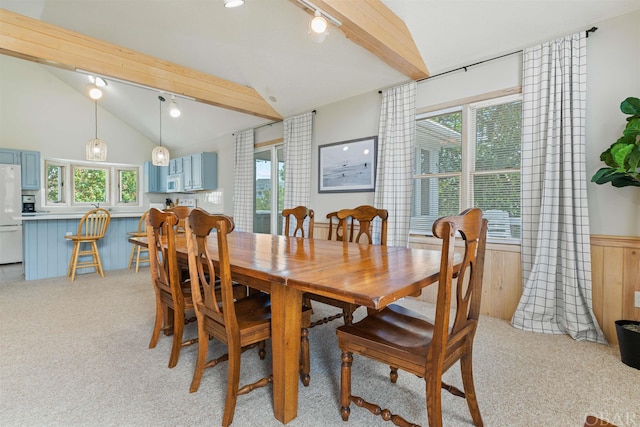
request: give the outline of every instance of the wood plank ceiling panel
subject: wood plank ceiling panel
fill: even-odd
[[[135,51],[99,40],[0,8],[0,53],[66,69],[73,70],[81,69],[105,77],[110,77],[193,98],[198,101],[219,107],[277,121],[282,120],[282,116],[267,103],[254,89]]]

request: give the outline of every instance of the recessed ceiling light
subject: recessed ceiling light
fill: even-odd
[[[240,6],[244,4],[244,0],[224,0],[224,6],[228,8],[232,8]]]

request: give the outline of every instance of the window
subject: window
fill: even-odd
[[[411,219],[411,233],[430,234],[432,224],[438,217],[457,214],[468,207],[480,207],[489,221],[488,237],[496,239],[520,239],[520,199],[521,95],[512,95],[485,101],[472,103],[419,115],[416,119],[416,137],[413,197]]]
[[[118,202],[121,204],[137,204],[138,198],[138,169],[119,169],[117,172],[118,180],[117,184],[118,192]]]
[[[255,191],[254,232],[258,233],[277,234],[282,234],[282,227],[281,214],[284,204],[284,175],[285,171],[284,158],[284,150],[282,145],[278,145],[267,149],[263,149],[255,152],[254,156],[255,170]]]
[[[108,169],[89,166],[73,166],[73,196],[72,200],[74,204],[93,203],[108,203],[108,177],[109,179]]]
[[[65,203],[65,193],[64,189],[65,171],[65,166],[46,161],[45,163],[46,179],[46,204],[58,204]]]
[[[131,165],[115,165],[88,163],[74,163],[63,161],[45,160],[46,179],[45,188],[46,197],[45,204],[51,206],[87,205],[100,203],[108,206],[127,205],[140,206],[139,167]],[[65,182],[70,182],[71,186],[65,186]]]

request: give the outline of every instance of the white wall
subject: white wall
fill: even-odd
[[[599,30],[589,37],[587,43],[588,54],[587,59],[588,78],[587,82],[587,172],[589,180],[598,169],[605,166],[599,159],[600,153],[605,150],[621,136],[626,123],[625,116],[619,108],[621,102],[629,96],[640,98],[640,11],[595,24]],[[593,234],[632,236],[640,236],[640,187],[615,188],[609,184],[603,185],[589,183],[588,190],[590,225]]]
[[[619,103],[628,96],[640,96],[640,11],[596,24],[599,30],[588,38],[587,153],[587,180],[602,166],[598,155],[620,136],[624,127],[624,116],[619,110]],[[371,93],[319,108],[315,121],[312,168],[312,185],[311,206],[315,209],[317,220],[323,220],[324,214],[341,207],[373,202],[373,193],[317,194],[317,155],[318,145],[377,134],[380,97],[377,93]],[[517,54],[445,75],[418,82],[417,109],[424,108],[499,90],[520,86],[522,73],[522,54]],[[640,236],[640,189],[636,187],[619,189],[588,183],[589,209],[592,234],[631,236]]]
[[[26,61],[0,54],[0,147],[40,151],[43,158],[54,158],[85,161],[85,143],[95,135],[95,115],[93,101],[83,94],[77,92],[52,74],[46,71],[45,67]],[[98,136],[108,144],[108,162],[113,163],[141,164],[146,160],[150,160],[150,154],[155,144],[103,109],[98,105]]]
[[[52,75],[28,62],[0,55],[0,147],[40,150],[44,157],[60,157],[79,160],[84,159],[84,144],[94,133],[93,110],[90,100],[67,86]],[[587,165],[588,179],[600,167],[599,154],[618,138],[624,126],[624,116],[619,110],[620,101],[629,96],[640,97],[640,11],[595,24],[600,29],[588,38]],[[312,189],[310,206],[316,211],[316,217],[320,222],[328,212],[347,206],[373,203],[373,193],[318,193],[318,146],[377,134],[381,95],[375,91],[315,109],[311,177]],[[519,86],[521,79],[521,54],[515,55],[469,68],[467,72],[461,71],[426,80],[418,84],[417,105],[419,109],[489,92]],[[590,183],[588,188],[592,234],[640,236],[640,188],[616,189],[609,185],[601,186]],[[146,139],[105,111],[99,110],[100,135],[109,145],[109,161],[140,164],[149,159],[154,143]],[[219,186],[224,192],[224,214],[233,215],[234,151],[234,137],[230,134],[189,151],[217,151],[219,158]],[[282,123],[256,130],[256,143],[282,137]],[[191,153],[176,151],[174,157]]]

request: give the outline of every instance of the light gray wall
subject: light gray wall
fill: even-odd
[[[85,143],[95,135],[95,115],[93,102],[86,96],[76,91],[42,67],[31,62],[0,54],[0,147],[40,151],[43,158],[54,158],[85,161]],[[108,147],[108,161],[114,163],[141,164],[146,160],[150,160],[150,154],[155,144],[102,108],[98,102],[98,136],[106,142]]]
[[[629,96],[640,96],[640,11],[595,24],[600,29],[588,38],[587,151],[587,180],[602,166],[599,158],[600,153],[619,138],[625,125],[624,116],[619,110],[619,103]],[[311,205],[316,211],[316,218],[321,221],[326,213],[341,207],[373,202],[373,193],[317,194],[317,155],[318,145],[373,135],[377,134],[380,97],[377,93],[370,93],[319,108],[315,119],[313,148]],[[417,109],[424,108],[494,91],[520,86],[522,74],[522,54],[517,54],[469,68],[467,72],[461,71],[418,82]],[[617,189],[609,185],[600,186],[589,182],[588,189],[591,234],[630,236],[640,236],[640,189],[636,187]]]
[[[59,157],[80,160],[84,158],[84,143],[94,134],[93,109],[89,99],[66,86],[52,75],[25,61],[0,55],[0,147],[41,150],[43,157]],[[587,157],[588,178],[600,167],[599,154],[618,138],[624,126],[624,116],[619,110],[619,103],[628,96],[640,97],[640,12],[636,12],[595,24],[600,29],[588,38]],[[318,146],[377,134],[381,95],[376,91],[317,108],[314,127],[311,178],[312,187],[311,204],[320,222],[328,212],[347,206],[373,203],[373,193],[318,194]],[[417,107],[421,108],[521,85],[521,55],[518,54],[461,71],[418,83]],[[609,185],[601,186],[590,183],[588,187],[591,234],[640,236],[640,188],[615,189]],[[109,143],[109,161],[140,164],[149,159],[154,144],[106,112],[99,110],[100,136]],[[233,215],[234,137],[229,135],[202,145],[193,151],[217,151],[219,156],[219,186],[224,192],[224,214]],[[256,143],[282,137],[282,123],[256,130]],[[176,151],[174,157],[191,153]]]
[[[625,116],[618,107],[625,98],[632,96],[640,98],[640,11],[597,23],[598,31],[588,38],[587,77],[587,173],[589,179],[597,170],[605,165],[599,159],[600,153],[605,150],[621,136],[626,123]],[[589,214],[592,234],[631,236],[640,236],[640,187],[615,188],[609,184],[601,185],[588,183]]]

